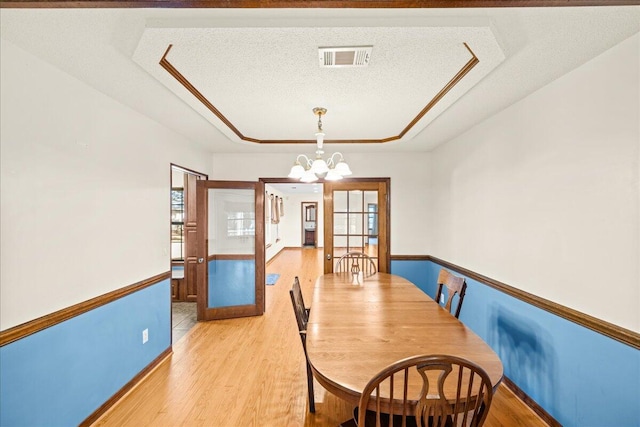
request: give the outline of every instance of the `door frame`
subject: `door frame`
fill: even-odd
[[[195,246],[196,242],[191,241],[190,234],[186,229],[189,221],[195,219],[197,202],[197,197],[196,188],[187,188],[187,182],[184,180],[183,185],[184,210],[183,215],[183,265],[184,271],[183,278],[175,285],[182,287],[178,291],[182,295],[186,297],[186,289],[190,286],[193,288],[197,285],[188,281],[195,281],[195,275],[189,273],[187,263],[187,251]],[[197,180],[208,180],[208,175],[179,165],[174,163],[170,163],[170,191],[173,191],[173,174],[174,170],[197,177]],[[173,263],[172,253],[173,243],[170,229],[170,243],[169,247],[170,271],[171,276],[173,276]],[[170,200],[169,215],[170,224],[172,223],[171,218],[171,202]],[[172,278],[172,287],[174,286],[173,277]],[[171,293],[173,296],[173,288]]]
[[[328,181],[321,179],[313,183],[323,184],[323,192],[325,192],[323,198],[323,212],[324,234],[325,238],[323,246],[325,250],[324,259],[325,267],[327,262],[326,257],[327,240],[326,239],[327,229],[326,218],[328,214],[327,207],[327,200],[326,191],[327,185],[331,185],[331,183],[364,183],[368,182],[379,183],[384,189],[384,193],[383,197],[386,205],[385,212],[381,213],[380,195],[379,198],[378,215],[385,215],[387,227],[384,240],[385,254],[385,258],[382,272],[390,272],[391,268],[390,239],[390,212],[391,208],[390,189],[390,177],[372,177],[370,178],[347,178],[337,181]],[[259,178],[259,181],[265,184],[299,184],[301,181],[288,178]],[[335,261],[331,259],[332,264]]]

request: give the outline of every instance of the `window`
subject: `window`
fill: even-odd
[[[227,236],[233,237],[238,236],[255,236],[255,211],[253,210],[253,206],[247,206],[245,210],[237,203],[231,203],[227,205],[226,215],[227,217]]]
[[[171,224],[172,260],[184,260],[184,189],[175,187],[171,191]]]

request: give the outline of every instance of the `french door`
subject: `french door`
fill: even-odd
[[[263,313],[265,305],[264,292],[265,284],[264,255],[264,183],[258,182],[214,181],[202,180],[197,182],[197,282],[198,286],[197,315],[198,320],[210,320],[259,315]]]
[[[390,272],[389,195],[390,180],[386,178],[376,179],[372,178],[324,183],[324,273],[333,272],[335,263],[343,253],[355,251],[364,253],[373,258],[379,272]]]

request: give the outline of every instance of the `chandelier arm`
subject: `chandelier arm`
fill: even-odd
[[[327,165],[331,168],[334,168],[339,161],[344,160],[344,156],[339,152],[334,152],[327,161]],[[336,163],[336,160],[334,158],[337,154],[339,157],[338,161]]]
[[[306,168],[304,169],[308,169],[310,168],[312,163],[310,159],[310,158],[303,154],[299,154],[296,159],[296,162],[300,162],[301,157],[302,158],[304,159],[304,163],[301,162],[301,166],[302,165]]]

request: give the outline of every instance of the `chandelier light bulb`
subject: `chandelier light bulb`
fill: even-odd
[[[304,167],[297,161],[296,162],[289,173],[288,177],[294,179],[301,179],[305,171]]]
[[[317,175],[319,175],[326,174],[329,170],[329,168],[326,162],[318,155],[316,159],[313,162],[311,167],[311,171]]]
[[[327,173],[324,179],[328,181],[334,181],[341,180],[343,177],[334,169],[330,169]]]
[[[301,182],[308,183],[314,182],[318,180],[318,176],[309,169],[310,170],[306,170],[300,179]]]
[[[341,160],[336,164],[335,169],[337,173],[344,177],[352,174],[352,172],[349,167],[347,163],[341,157]]]

